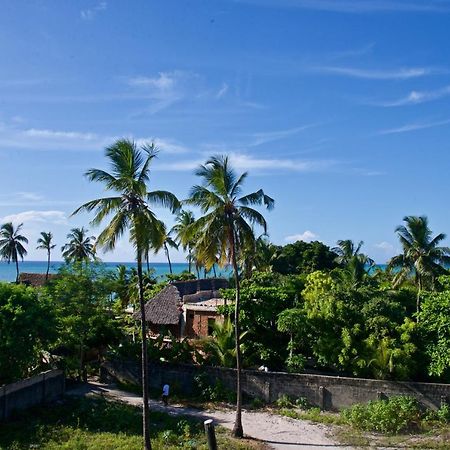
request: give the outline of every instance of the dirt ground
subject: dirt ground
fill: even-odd
[[[337,443],[331,436],[331,428],[325,425],[311,423],[306,421],[296,420],[271,414],[266,412],[244,411],[242,416],[244,433],[248,436],[265,442],[269,448],[280,450],[313,449],[317,450],[350,449]],[[197,417],[202,420],[213,419],[215,423],[231,430],[234,422],[234,410],[200,410],[177,405],[164,406],[161,402],[150,400],[150,409],[157,411],[162,411],[172,415],[187,415]],[[114,386],[92,382],[67,392],[67,395],[76,395],[76,396],[93,394],[102,395],[137,406],[141,406],[141,399],[138,395],[120,390]]]

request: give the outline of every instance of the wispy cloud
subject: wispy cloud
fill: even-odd
[[[314,10],[347,13],[365,13],[388,12],[425,12],[446,13],[450,12],[450,7],[447,2],[440,0],[234,0],[236,1],[260,6],[282,8],[298,8]]]
[[[46,223],[58,225],[63,225],[67,224],[67,219],[66,215],[63,211],[55,210],[38,211],[34,210],[28,210],[30,211],[25,211],[15,214],[7,215],[0,219],[3,223],[7,222],[11,222],[15,224],[26,223]]]
[[[219,99],[225,96],[229,89],[229,85],[228,84],[224,82],[221,87],[216,94],[216,98]]]
[[[28,150],[76,151],[101,150],[116,140],[123,137],[134,139],[139,145],[144,143],[153,142],[162,152],[172,154],[186,153],[190,151],[188,147],[172,138],[154,136],[154,137],[133,136],[125,132],[122,136],[111,136],[90,132],[33,128],[23,129],[0,122],[0,144],[2,149],[13,148],[18,148]]]
[[[407,124],[400,127],[390,129],[382,130],[378,134],[384,135],[404,133],[425,129],[437,127],[446,125],[450,123],[450,119],[439,121],[434,122],[418,123]]]
[[[283,130],[279,130],[263,132],[254,133],[250,135],[252,141],[249,146],[250,147],[258,146],[266,143],[279,140],[284,139],[297,134],[307,129],[317,126],[317,124],[308,124],[301,126]]]
[[[398,80],[416,78],[439,72],[436,69],[423,67],[388,69],[370,69],[349,67],[329,66],[319,66],[311,68],[311,71],[319,73],[365,79],[384,80]]]
[[[318,239],[319,237],[318,235],[313,232],[309,230],[306,230],[305,232],[298,234],[297,234],[286,236],[284,240],[287,242],[294,242],[299,241],[310,242]]]
[[[107,9],[107,3],[106,1],[102,1],[95,5],[94,7],[83,10],[80,11],[80,15],[82,19],[86,21],[90,21],[94,19],[97,14]]]
[[[319,172],[331,170],[339,164],[335,161],[331,160],[305,160],[277,158],[265,158],[257,157],[247,154],[234,152],[229,154],[230,161],[235,168],[242,171],[248,170],[252,170],[260,172],[288,171],[301,172]],[[202,159],[190,159],[159,163],[158,167],[160,170],[173,171],[189,171],[194,169],[205,161]]]
[[[446,87],[439,89],[431,91],[412,91],[405,97],[390,101],[376,102],[370,103],[374,106],[393,107],[411,105],[419,104],[428,102],[440,99],[445,97],[450,96],[450,86],[446,86]]]

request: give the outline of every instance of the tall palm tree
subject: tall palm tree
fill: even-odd
[[[144,446],[146,450],[151,449],[149,430],[148,379],[147,342],[142,264],[143,258],[150,242],[160,240],[163,233],[160,219],[159,221],[150,206],[159,206],[168,207],[173,213],[180,207],[177,199],[172,193],[160,190],[149,192],[147,186],[150,174],[150,165],[157,153],[154,145],[144,145],[139,148],[135,142],[127,139],[120,139],[105,149],[105,154],[111,166],[111,172],[98,169],[91,169],[86,172],[86,176],[90,181],[102,183],[107,191],[111,191],[111,196],[90,201],[79,207],[73,214],[83,211],[96,212],[91,224],[100,225],[108,216],[111,220],[98,237],[96,245],[100,246],[107,250],[114,250],[118,239],[129,229],[130,242],[134,245],[136,253],[139,298],[141,318],[143,410],[143,426]]]
[[[73,228],[67,236],[68,241],[65,245],[61,247],[62,255],[67,261],[74,262],[79,262],[97,258],[94,245],[95,236],[87,236],[88,230],[83,227],[80,228]]]
[[[28,244],[28,239],[19,233],[24,223],[19,224],[15,229],[11,222],[3,224],[0,228],[0,257],[9,263],[14,262],[16,266],[16,284],[19,279],[19,258],[23,260],[24,256],[28,253],[23,244]]]
[[[177,216],[176,220],[176,224],[171,228],[171,233],[175,233],[177,241],[182,247],[183,251],[188,251],[188,258],[189,272],[191,272],[192,264],[192,259],[193,255],[192,253],[194,245],[193,238],[189,234],[189,227],[195,222],[195,218],[193,212],[188,210],[182,210]]]
[[[247,177],[247,172],[238,176],[230,166],[227,156],[213,156],[203,165],[198,168],[196,175],[202,178],[203,184],[192,186],[187,203],[199,207],[204,215],[195,221],[190,227],[189,236],[197,236],[196,249],[200,260],[208,270],[217,262],[222,266],[231,261],[234,273],[236,297],[235,302],[235,332],[237,383],[237,399],[236,418],[233,430],[234,436],[243,437],[242,418],[241,364],[240,337],[241,333],[239,317],[240,311],[240,285],[238,267],[238,260],[241,249],[254,246],[255,237],[252,225],[261,226],[266,234],[267,224],[263,215],[249,206],[256,205],[265,205],[268,209],[272,209],[275,201],[261,190],[241,197],[243,183]]]
[[[164,233],[163,234],[162,245],[158,248],[157,246],[156,251],[159,251],[162,247],[164,250],[164,252],[168,261],[170,274],[172,274],[173,273],[171,260],[170,257],[169,247],[174,249],[178,249],[178,245],[175,241],[170,235],[170,232],[168,233],[164,224],[163,223],[163,227]]]
[[[41,236],[37,241],[37,245],[38,243],[37,249],[47,250],[47,263],[46,280],[48,280],[49,271],[50,267],[51,251],[52,250],[56,247],[56,244],[53,244],[53,236],[51,232],[41,232]]]
[[[417,297],[416,302],[417,312],[420,312],[420,298],[422,289],[427,288],[434,288],[435,281],[436,277],[445,272],[444,266],[450,264],[450,247],[439,247],[439,243],[445,239],[446,235],[442,233],[438,234],[433,238],[428,224],[428,220],[426,216],[407,216],[403,219],[406,225],[400,225],[396,229],[400,242],[403,248],[403,253],[392,258],[387,267],[394,272],[394,286],[398,286],[408,277],[413,276],[417,287]]]

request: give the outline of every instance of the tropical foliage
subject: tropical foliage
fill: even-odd
[[[19,233],[24,224],[20,224],[15,228],[12,222],[3,224],[0,228],[0,255],[1,259],[7,261],[9,265],[12,261],[16,266],[16,283],[19,278],[19,259],[23,259],[27,252],[24,244],[28,244],[28,239]]]
[[[61,249],[62,255],[67,262],[77,262],[95,260],[96,257],[94,244],[95,240],[95,236],[88,236],[88,230],[83,227],[79,228],[73,228],[67,236],[68,241]]]

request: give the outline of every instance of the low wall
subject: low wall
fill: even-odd
[[[63,370],[51,370],[29,378],[7,385],[0,387],[0,420],[6,420],[14,411],[23,410],[32,406],[42,403],[50,402],[59,398],[64,394],[65,386],[65,379]]]
[[[338,410],[352,405],[356,403],[365,403],[369,401],[396,395],[406,395],[415,397],[426,407],[434,409],[438,408],[442,403],[450,401],[450,384],[387,381],[356,378],[328,376],[312,374],[292,374],[280,372],[264,372],[248,370],[243,370],[243,392],[252,397],[256,397],[268,402],[275,402],[280,396],[285,394],[293,398],[304,397],[312,404],[326,410]],[[234,390],[236,381],[236,373],[234,369],[177,364],[163,363],[158,362],[149,364],[149,383],[152,388],[160,389],[164,383],[168,383],[177,390],[183,393],[189,394],[193,392],[195,376],[201,373],[206,373],[212,385],[219,379],[226,388]],[[108,361],[102,365],[102,373],[103,379],[114,379],[124,382],[140,384],[140,368],[138,363],[126,361]]]

